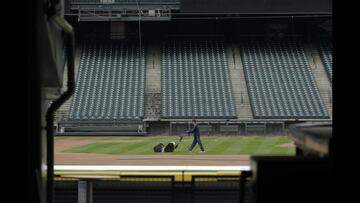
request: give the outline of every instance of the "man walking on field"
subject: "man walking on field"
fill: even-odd
[[[197,124],[195,119],[192,120],[193,128],[190,130],[185,132],[189,133],[193,133],[193,139],[194,137],[192,144],[189,148],[189,152],[191,152],[193,148],[194,148],[197,143],[199,144],[201,151],[201,152],[205,152],[205,150],[201,141],[200,136],[200,132],[198,124]]]

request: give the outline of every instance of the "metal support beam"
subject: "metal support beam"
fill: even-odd
[[[242,171],[241,174],[239,186],[240,187],[239,194],[239,203],[244,203],[245,201],[246,181],[247,181],[246,179],[252,176],[252,171]]]
[[[245,135],[248,135],[247,127],[247,123],[243,123],[245,124]]]
[[[266,130],[267,126],[265,122],[264,124],[264,134],[265,136],[267,132],[267,128]]]
[[[208,129],[211,129],[208,131],[208,135],[209,137],[212,131],[212,125],[211,127],[210,123],[208,123]]]
[[[172,122],[169,122],[169,129],[170,133],[169,133],[171,137],[172,133]]]
[[[93,203],[93,191],[92,182],[90,181],[79,181],[78,184],[78,203]]]
[[[286,135],[285,128],[285,123],[283,121],[282,126],[283,135]]]

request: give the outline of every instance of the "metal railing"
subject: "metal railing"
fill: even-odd
[[[176,188],[175,185],[175,180],[174,176],[168,175],[128,175],[124,176],[120,175],[119,178],[106,180],[82,179],[75,181],[67,181],[69,184],[57,184],[56,197],[57,200],[64,199],[75,202],[77,198],[82,203],[93,202],[93,200],[106,197],[107,200],[118,201],[119,199],[126,201],[124,198],[129,198],[133,201],[136,197],[138,202],[151,202],[150,199],[147,200],[142,197],[146,192],[150,192],[153,194],[157,192],[159,196],[162,200],[166,199],[169,202],[173,203],[175,199],[175,194],[178,189],[186,186],[190,186],[187,192],[191,198],[192,203],[203,201],[218,199],[222,201],[226,199],[229,202],[244,203],[245,199],[248,198],[248,178],[252,177],[252,171],[241,171],[241,175],[193,175],[191,179],[191,183],[184,181],[176,183]],[[156,197],[151,200],[156,201]],[[64,182],[62,181],[56,181],[59,183]]]

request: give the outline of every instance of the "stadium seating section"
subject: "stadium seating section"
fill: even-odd
[[[162,46],[161,63],[161,114],[162,118],[236,118],[236,113],[232,93],[231,84],[224,45],[223,41],[217,40],[169,40],[163,42]]]
[[[270,41],[254,40],[252,41],[245,41],[240,45],[242,61],[243,62],[252,109],[255,118],[271,119],[276,118],[282,119],[291,118],[327,118],[329,117],[320,95],[302,46],[300,42],[288,40],[284,41]]]
[[[114,41],[91,41],[84,44],[82,52],[78,76],[77,77],[75,94],[70,107],[70,120],[107,120],[111,121],[122,120],[138,120],[142,118],[144,113],[145,64],[144,53],[144,49],[140,49],[138,43],[125,42],[113,40]]]
[[[330,41],[321,40],[319,44],[320,57],[321,57],[323,63],[329,78],[330,78],[330,81],[332,81],[332,45]]]
[[[194,118],[217,119],[226,119],[237,118],[224,42],[218,39],[189,40],[185,39],[170,39],[162,42],[161,55],[161,118],[171,119]],[[140,47],[137,42],[114,40],[91,40],[83,44],[76,84],[76,89],[70,107],[69,121],[121,121],[128,120],[140,121],[144,118],[145,61],[144,47]],[[300,41],[290,40],[280,41],[248,40],[240,43],[240,53],[242,61],[254,119],[315,119],[330,118],[322,100]],[[332,74],[331,44],[322,41],[319,46],[320,54],[330,78]]]

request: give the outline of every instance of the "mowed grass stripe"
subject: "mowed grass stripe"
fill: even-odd
[[[216,136],[202,136],[202,141],[205,147],[206,154],[293,154],[294,150],[294,147],[289,148],[276,146],[280,144],[291,143],[291,141],[288,137],[282,136],[248,136],[244,137],[234,136],[222,136],[224,137]],[[96,142],[84,145],[65,150],[64,152],[79,153],[93,153],[116,154],[154,154],[153,147],[160,142],[166,145],[169,142],[174,141],[178,142],[178,136],[158,136],[154,137],[139,137],[137,140],[133,138],[131,139],[139,142],[110,142]],[[193,139],[192,136],[186,136],[180,144],[178,149],[173,154],[189,154],[194,153],[196,154],[201,150],[197,144],[192,153],[188,153],[188,148],[191,144]]]
[[[295,154],[295,148],[291,147],[292,148],[280,147],[275,147],[271,149],[271,151],[270,149],[268,153],[271,154],[280,154],[278,155],[282,154],[293,155]]]
[[[269,153],[272,154],[285,154],[294,155],[295,153],[295,147],[284,147],[278,146],[276,145],[286,144],[292,144],[293,142],[293,141],[288,139],[284,139],[284,137],[279,137],[278,143],[273,147],[270,150],[269,148]],[[287,138],[286,136],[285,138]]]
[[[232,154],[231,153],[235,154],[248,153],[246,152],[248,151],[244,150],[245,146],[247,146],[249,142],[251,142],[255,139],[253,138],[247,138],[249,137],[243,138],[243,137],[240,139],[235,139],[231,141],[235,144],[231,147],[233,148],[228,148],[228,149],[224,151],[224,153],[228,153]]]
[[[98,143],[99,147],[96,151],[96,153],[101,153],[110,154],[115,150],[119,148],[119,144],[121,148],[121,145],[124,143]],[[130,146],[133,143],[129,143]]]
[[[129,143],[128,145],[125,143],[119,143],[116,148],[109,152],[109,154],[133,154],[129,152],[131,151],[135,151],[139,153],[141,153],[143,151],[145,142],[138,142],[134,143]]]
[[[123,137],[119,136],[121,137],[55,137],[55,140],[135,140],[143,138],[145,139],[149,139],[150,137],[133,137],[125,136],[127,137]]]
[[[87,144],[77,147],[76,147],[69,149],[64,150],[63,152],[74,153],[100,153],[101,150],[104,150],[111,146],[117,144],[115,143],[105,143],[101,142],[103,143],[93,143]]]
[[[277,137],[273,138],[266,138],[262,141],[254,152],[254,154],[268,154],[271,150],[272,148],[276,146],[279,140],[279,138]]]
[[[252,154],[254,150],[259,145],[259,141],[262,141],[255,137],[248,137],[245,139],[243,139],[239,145],[238,149],[237,154]]]
[[[211,147],[213,148],[213,150],[209,150],[210,152],[215,154],[220,153],[220,154],[227,153],[234,153],[234,148],[235,150],[239,143],[239,140],[230,139],[219,143],[219,141],[212,143],[215,145]]]
[[[269,153],[274,154],[282,154],[295,155],[295,147],[283,147],[275,146],[275,147],[271,149]],[[281,143],[279,144],[283,144],[285,143]],[[289,144],[293,142],[291,142],[289,143],[288,141]]]
[[[220,139],[213,137],[205,137],[205,136],[201,138],[202,144],[203,144],[207,154],[216,153],[221,153],[222,149],[228,145],[227,142],[231,142],[225,139]],[[190,137],[188,138],[184,138],[184,143],[181,143],[179,149],[182,150],[186,150],[186,152],[192,143],[193,139],[194,138]],[[197,144],[196,144],[192,152],[200,152],[200,146]]]
[[[247,137],[242,137],[244,138],[240,140],[238,148],[237,153],[243,153],[247,154],[249,153],[253,153],[254,149],[256,149],[259,144],[263,139],[262,137],[256,136],[251,136]]]
[[[108,143],[109,145],[106,149],[98,151],[98,153],[113,154],[118,154],[120,152],[124,151],[124,148],[128,148],[135,147],[133,146],[137,143]],[[101,146],[101,143],[100,144]]]
[[[142,145],[138,145],[133,148],[128,148],[128,151],[122,154],[130,153],[128,154],[148,154],[153,152],[153,147],[157,144],[153,144],[155,143],[148,141],[150,142],[142,142]]]

